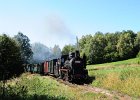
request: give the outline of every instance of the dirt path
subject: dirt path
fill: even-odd
[[[124,95],[115,91],[110,91],[105,89],[89,86],[91,85],[85,85],[80,87],[85,89],[85,91],[96,93],[100,93],[105,95],[111,99],[115,99],[124,100],[132,100],[132,97],[128,96],[129,95]]]
[[[118,100],[140,100],[140,98],[134,98],[129,96],[125,94],[120,93],[115,91],[112,91],[104,89],[91,86],[87,84],[81,85],[74,84],[67,82],[64,81],[60,79],[57,79],[53,77],[50,78],[52,78],[63,84],[67,85],[74,88],[80,88],[83,93],[91,92],[96,93],[100,93],[105,95],[111,100],[115,100],[113,99]]]

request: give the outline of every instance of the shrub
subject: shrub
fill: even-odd
[[[137,55],[138,58],[140,58],[140,50]]]
[[[4,74],[5,78],[7,74],[9,78],[15,76],[13,75],[18,75],[22,73],[23,71],[23,67],[20,65],[22,65],[21,58],[20,49],[18,43],[13,39],[4,34],[5,35],[0,36],[0,72],[2,75],[0,76],[3,76]],[[1,77],[0,77],[1,79],[3,78]]]

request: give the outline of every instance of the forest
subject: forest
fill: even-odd
[[[58,58],[63,54],[67,54],[70,52],[74,51],[76,48],[76,44],[69,44],[64,46],[61,53],[61,48],[60,50],[59,45],[55,45],[53,48],[49,48],[43,44],[39,43],[30,44],[30,39],[25,35],[23,33],[19,32],[18,34],[13,37],[8,36],[5,34],[0,35],[0,64],[1,62],[0,68],[1,72],[0,73],[9,73],[10,78],[11,77],[15,75],[18,75],[24,71],[23,64],[32,63],[39,63],[49,59]],[[110,62],[125,60],[131,58],[139,57],[140,55],[140,51],[139,53],[140,47],[140,32],[135,33],[131,30],[127,30],[126,32],[125,30],[121,32],[109,33],[96,32],[95,34],[90,34],[82,36],[79,40],[79,47],[81,56],[85,54],[87,58],[87,64],[96,64]]]
[[[97,64],[111,62],[125,60],[131,58],[138,57],[140,55],[139,50],[140,52],[140,32],[138,32],[136,33],[131,30],[126,30],[128,31],[123,30],[122,32],[108,33],[96,32],[94,35],[90,34],[82,36],[79,40],[80,50],[81,56],[85,53],[87,57],[87,63],[90,64]],[[69,51],[74,51],[75,45],[67,45],[63,48],[62,53],[63,54],[68,54]]]
[[[32,44],[30,43],[30,39],[25,35],[23,33],[19,32],[18,34],[13,37],[11,37],[5,34],[0,35],[0,80],[3,79],[3,74],[4,76],[4,78],[10,78],[14,76],[17,76],[24,72],[24,64],[39,63],[43,62],[43,61],[55,58],[59,58],[61,55],[61,48],[60,50],[59,45],[54,45],[54,47],[53,48],[49,48],[43,44],[42,44],[38,42]]]

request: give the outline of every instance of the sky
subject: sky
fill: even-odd
[[[80,37],[79,38],[83,35],[89,34],[93,34],[98,31],[100,31],[104,33],[109,32],[113,32],[125,30],[132,30],[136,32],[140,31],[140,0],[0,0],[0,34],[6,33],[7,34],[11,36],[15,35],[19,32],[21,32],[29,37],[31,43],[38,42],[42,43],[48,47],[52,47],[56,44],[63,48],[64,45],[68,44],[72,44],[76,43],[76,36]]]

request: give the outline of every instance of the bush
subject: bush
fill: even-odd
[[[4,74],[5,78],[7,74],[9,76],[6,78],[14,77],[12,76],[18,75],[23,72],[23,67],[21,67],[22,63],[21,58],[20,48],[17,42],[13,39],[4,34],[0,36],[0,73],[2,77]]]
[[[140,58],[140,50],[137,55],[138,58]]]

